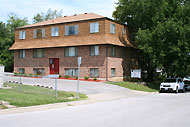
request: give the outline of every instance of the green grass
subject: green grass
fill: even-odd
[[[150,83],[149,82],[147,86],[145,86],[138,84],[130,82],[117,82],[113,83],[111,82],[107,82],[110,84],[116,85],[127,88],[133,90],[143,91],[148,92],[158,92],[159,91],[158,84]]]
[[[55,90],[51,89],[38,87],[25,85],[21,85],[10,83],[4,83],[4,86],[10,86],[13,88],[11,89],[0,89],[0,100],[4,100],[5,101],[10,102],[11,105],[14,105],[20,107],[30,106],[48,104],[55,103],[72,101],[76,101],[78,99],[74,99],[70,100],[66,98],[75,96],[76,98],[76,93],[74,92],[72,92],[58,91],[57,96],[59,97],[55,98]],[[80,99],[79,100],[87,99],[87,96],[84,94],[79,94]]]

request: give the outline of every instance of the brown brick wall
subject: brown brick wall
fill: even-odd
[[[123,67],[122,65],[124,61],[123,58],[123,50],[127,50],[125,51],[128,52],[131,50],[129,48],[125,48],[117,46],[116,47],[116,56],[112,57],[110,56],[111,52],[111,45],[99,45],[99,56],[90,56],[90,53],[89,46],[80,46],[79,49],[79,56],[82,56],[81,73],[80,72],[81,77],[87,76],[90,77],[90,68],[99,68],[99,77],[102,78],[106,78],[106,59],[107,61],[107,67],[108,69],[107,74],[108,72],[108,77],[111,77],[111,68],[116,68],[116,76],[114,77],[123,77]],[[19,68],[23,68],[25,69],[25,73],[29,74],[33,74],[33,68],[44,68],[45,70],[45,75],[49,75],[50,71],[49,66],[49,58],[59,58],[59,65],[60,69],[59,70],[61,75],[65,75],[65,69],[68,68],[76,68],[78,67],[77,62],[77,57],[64,57],[64,48],[49,48],[45,49],[45,54],[44,58],[33,58],[33,49],[25,50],[25,58],[23,59],[19,59],[18,52],[19,51],[15,51],[14,60],[15,61],[14,66],[14,72],[18,72]],[[106,57],[106,48],[107,46],[107,51],[108,57]],[[128,64],[123,64],[128,68]],[[130,56],[127,53],[126,56]]]

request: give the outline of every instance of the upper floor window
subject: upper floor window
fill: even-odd
[[[66,48],[65,49],[65,56],[78,56],[78,47],[68,47]]]
[[[44,38],[45,36],[45,28],[40,28],[42,29],[34,29],[33,32],[33,38]]]
[[[90,33],[95,33],[99,32],[99,22],[95,22],[97,23],[90,23]]]
[[[70,26],[66,25],[65,28],[65,35],[77,35],[79,32],[79,25],[74,25]]]
[[[115,34],[115,24],[112,24],[111,22],[110,27],[110,33]]]
[[[90,46],[90,56],[98,56],[99,54],[99,46]]]
[[[19,39],[25,39],[25,31],[19,31]]]
[[[19,57],[20,59],[24,59],[25,57],[25,50],[19,50]]]
[[[125,35],[126,31],[124,26],[123,28],[123,32],[122,30],[123,35]]]
[[[59,36],[59,27],[51,27],[51,36]]]
[[[111,46],[111,56],[115,56],[116,54],[116,47],[115,46]]]
[[[36,58],[40,58],[44,57],[44,49],[34,49],[33,52],[33,57]]]

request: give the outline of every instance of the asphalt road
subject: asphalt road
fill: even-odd
[[[65,108],[54,109],[42,111],[28,112],[15,114],[3,115],[0,116],[0,124],[3,127],[13,127],[11,126],[18,127],[190,127],[190,93],[181,93],[177,94],[171,93],[164,93],[162,94],[157,94],[142,96],[128,98],[99,103],[83,105],[76,106],[72,106]]]
[[[129,91],[129,89],[121,87],[114,85],[107,84],[102,82],[96,82],[84,81],[80,81],[79,86],[79,91],[80,93],[89,94],[107,93],[118,92],[124,92]],[[21,77],[5,76],[4,79],[4,81],[9,81],[20,82],[21,80],[22,84],[31,85],[36,85],[47,86],[55,88],[55,79],[47,78],[35,78]],[[58,79],[57,82],[57,86],[58,90],[71,91],[77,91],[77,81],[75,80],[70,80]]]

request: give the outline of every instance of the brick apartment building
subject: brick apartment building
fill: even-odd
[[[127,37],[127,30],[126,26],[106,17],[101,16],[93,13],[87,13],[78,15],[70,16],[66,16],[38,23],[17,28],[15,32],[15,42],[9,50],[14,50],[14,72],[21,73],[46,75],[57,74],[73,76],[73,77],[77,76],[77,57],[80,56],[82,57],[82,62],[80,72],[80,76],[96,77],[104,79],[114,79],[112,78],[122,79],[125,74],[126,77],[130,77],[130,70],[138,66],[137,55],[133,46],[129,41]]]

